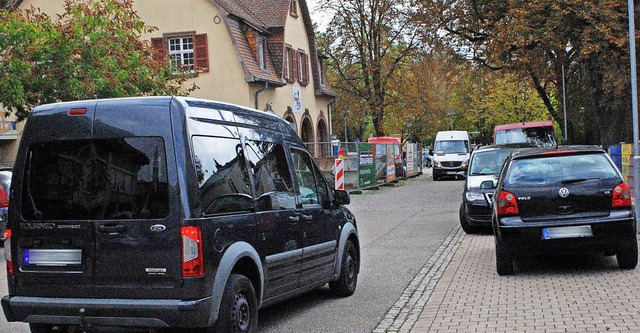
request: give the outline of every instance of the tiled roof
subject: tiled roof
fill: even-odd
[[[245,79],[249,82],[253,82],[258,81],[262,82],[267,81],[273,84],[280,85],[285,85],[276,73],[272,64],[270,52],[267,52],[267,68],[264,70],[259,67],[254,52],[249,44],[248,37],[243,28],[242,23],[236,20],[229,19],[227,22],[233,40],[242,62],[245,70]]]
[[[290,0],[237,0],[241,3],[264,22],[266,26],[270,28],[277,27],[284,27],[289,10]]]

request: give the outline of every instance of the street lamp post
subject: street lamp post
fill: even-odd
[[[453,132],[453,117],[455,114],[455,112],[451,111],[450,111],[446,114],[450,117],[451,123],[451,129]]]
[[[344,117],[344,133],[345,143],[349,142],[348,141],[347,132],[347,120],[349,113],[349,111],[347,110],[345,110]]]

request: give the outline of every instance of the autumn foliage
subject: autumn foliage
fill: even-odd
[[[65,13],[55,19],[33,8],[22,11],[0,11],[0,102],[20,119],[26,118],[33,107],[39,104],[72,100],[149,95],[185,94],[196,87],[182,87],[185,78],[175,77],[168,68],[167,64],[156,61],[150,43],[140,38],[141,34],[150,32],[155,29],[144,24],[132,9],[132,0],[65,0]]]

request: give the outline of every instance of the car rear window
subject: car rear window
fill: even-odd
[[[58,141],[32,144],[28,153],[22,185],[22,215],[26,219],[86,220],[93,219],[103,220],[118,219],[151,219],[167,217],[169,209],[167,171],[164,143],[162,139],[157,137],[137,137],[129,138],[90,140]]]
[[[557,156],[540,156],[532,158],[516,159],[513,160],[505,179],[506,185],[542,185],[562,183],[564,184],[575,183],[592,180],[618,178],[615,168],[603,152],[594,154],[565,155]]]

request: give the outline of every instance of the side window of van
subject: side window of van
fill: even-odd
[[[316,204],[320,203],[316,184],[314,166],[311,160],[311,156],[305,151],[297,149],[291,149],[291,155],[293,163],[295,176],[296,176],[298,185],[297,192],[300,198],[302,204]]]
[[[294,190],[284,149],[282,145],[268,142],[248,140],[246,142],[246,153],[253,175],[257,200],[257,211],[263,211],[285,209],[295,209],[296,206]]]
[[[192,142],[198,182],[201,192],[201,206],[205,215],[211,215],[253,211],[254,208],[249,176],[241,143],[238,139],[198,136],[192,136]]]
[[[169,210],[167,170],[164,143],[160,137],[125,138],[86,140],[58,141],[32,144],[29,148],[24,175],[22,193],[23,197],[22,214],[25,219],[47,219],[72,220],[151,219],[167,217]]]

